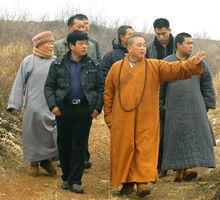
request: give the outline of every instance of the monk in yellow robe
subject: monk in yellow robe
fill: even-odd
[[[191,58],[186,61],[170,62],[154,59],[146,59],[146,44],[144,38],[139,35],[134,35],[128,39],[127,47],[128,51],[128,55],[123,59],[113,64],[106,78],[104,94],[104,112],[105,120],[111,132],[110,141],[110,154],[111,170],[110,179],[111,185],[123,185],[120,194],[129,194],[134,192],[134,185],[137,184],[137,194],[142,197],[150,193],[146,185],[150,182],[154,182],[158,179],[157,168],[159,141],[159,94],[160,84],[167,81],[190,78],[193,75],[202,73],[203,69],[201,62],[205,57],[205,52],[201,51]]]

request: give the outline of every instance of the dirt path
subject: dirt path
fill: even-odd
[[[69,191],[63,191],[60,187],[61,182],[60,175],[60,169],[57,168],[59,174],[55,178],[47,176],[42,169],[39,177],[32,177],[28,175],[28,165],[20,166],[15,165],[13,169],[8,171],[0,170],[0,200],[82,200],[100,200],[109,199],[113,200],[118,199],[139,199],[134,195],[128,198],[114,195],[120,188],[111,188],[109,185],[109,132],[101,116],[99,120],[95,120],[92,128],[90,142],[91,155],[93,164],[92,168],[86,171],[83,178],[85,194],[76,194]],[[173,172],[169,172],[169,176],[160,180],[155,184],[151,184],[152,190],[150,195],[146,198],[141,199],[158,200],[162,199],[167,200],[207,200],[212,199],[217,189],[220,185],[220,174],[215,171],[200,169],[198,169],[200,173],[198,179],[192,182],[174,183],[173,180]],[[216,155],[220,157],[219,152],[219,146],[216,149],[217,154]]]

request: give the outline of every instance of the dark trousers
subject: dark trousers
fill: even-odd
[[[85,147],[84,154],[84,159],[85,161],[89,161],[90,159],[90,153],[88,148],[89,142],[89,136],[88,139],[86,143],[84,149]]]
[[[161,111],[160,112],[160,138],[159,149],[158,164],[157,168],[160,170],[161,170],[163,155],[163,147],[164,133],[165,117],[165,111],[163,110]]]
[[[92,124],[91,111],[88,103],[82,103],[74,105],[70,104],[65,104],[62,109],[62,116],[57,117],[57,124],[58,138],[57,140],[58,144],[58,148],[60,160],[60,165],[63,173],[62,178],[63,181],[68,181],[70,185],[75,184],[73,183],[81,184],[81,179],[83,174],[84,168],[84,162],[85,146],[88,140],[88,137],[91,125]]]

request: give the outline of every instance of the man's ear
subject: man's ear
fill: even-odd
[[[69,49],[72,50],[74,46],[75,45],[70,43],[69,45]]]
[[[180,47],[181,43],[178,42],[176,45],[176,49],[178,49]]]
[[[130,45],[127,45],[127,50],[129,53],[131,48]]]

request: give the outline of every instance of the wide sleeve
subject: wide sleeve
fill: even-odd
[[[216,97],[214,88],[212,80],[212,77],[208,67],[206,63],[204,63],[204,70],[202,74],[201,73],[200,85],[201,91],[206,107],[207,111],[209,109],[215,109],[216,107]]]
[[[203,71],[203,64],[201,63],[197,65],[196,65],[194,56],[191,58],[190,58],[185,61],[181,61],[169,62],[163,60],[159,60],[159,79],[160,83],[163,83],[167,81],[172,81],[181,79],[185,79],[190,78],[194,75],[198,75],[202,73]]]
[[[108,74],[105,80],[104,97],[104,116],[106,123],[108,127],[111,127],[112,123],[112,117],[113,105],[116,91],[115,90],[114,84],[113,81],[113,69],[112,67]]]
[[[16,75],[16,76],[10,95],[8,101],[7,109],[14,108],[18,110],[22,107],[23,103],[23,98],[25,94],[25,90],[27,81],[31,72],[33,69],[33,61],[32,56],[27,56],[22,62]]]

